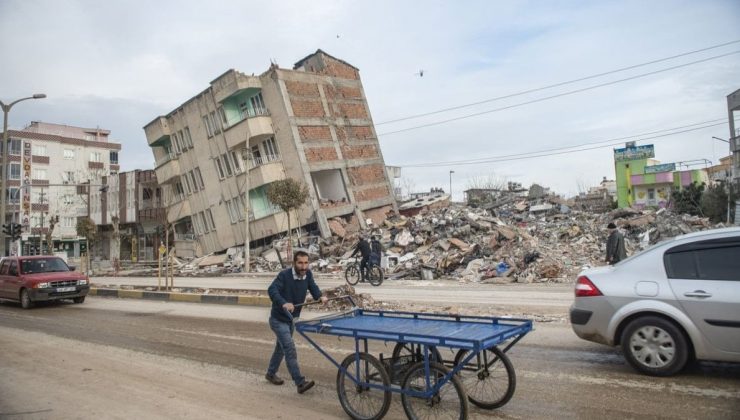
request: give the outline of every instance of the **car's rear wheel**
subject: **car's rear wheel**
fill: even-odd
[[[643,316],[633,320],[625,327],[621,339],[621,344],[627,361],[637,370],[643,373],[654,376],[672,376],[684,368],[688,360],[689,350],[687,340],[682,331],[671,321],[655,316]]]
[[[73,302],[76,304],[80,304],[84,303],[85,299],[86,296],[79,296],[81,297],[77,297],[73,298]]]
[[[34,306],[33,302],[30,297],[30,295],[27,289],[22,289],[20,293],[20,299],[21,307],[24,309],[29,309],[33,307]]]

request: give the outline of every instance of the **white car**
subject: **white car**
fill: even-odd
[[[570,319],[573,330],[580,338],[608,345],[621,345],[626,359],[637,370],[650,375],[667,376],[677,373],[692,359],[734,362],[740,362],[740,228],[734,227],[697,232],[662,242],[615,265],[588,269],[579,274],[575,287],[575,300],[570,309]]]

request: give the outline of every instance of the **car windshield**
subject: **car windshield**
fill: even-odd
[[[68,267],[64,262],[64,261],[58,258],[44,258],[40,259],[23,260],[21,263],[21,269],[24,274],[28,274],[50,272],[64,272],[69,271]]]

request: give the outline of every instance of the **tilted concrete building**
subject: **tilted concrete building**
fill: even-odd
[[[325,236],[330,236],[329,219],[340,216],[363,227],[367,218],[380,223],[388,211],[397,209],[358,69],[320,50],[295,64],[294,69],[283,69],[274,64],[265,72],[256,76],[229,70],[211,82],[209,87],[164,116],[158,117],[144,127],[147,139],[155,157],[157,178],[163,188],[168,221],[175,226],[175,245],[179,256],[198,256],[244,244],[248,227],[251,246],[266,244],[277,235],[287,231],[287,215],[267,200],[266,190],[270,183],[289,177],[309,186],[310,200],[291,219],[291,227],[301,226]],[[244,215],[249,204],[249,220]]]

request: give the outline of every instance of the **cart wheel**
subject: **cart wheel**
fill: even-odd
[[[488,409],[498,408],[506,404],[513,396],[516,386],[516,378],[513,366],[509,359],[498,347],[493,346],[485,350],[485,365],[482,351],[478,357],[473,357],[458,374],[467,392],[470,402],[481,408]],[[469,350],[461,349],[457,354],[454,361],[455,366],[459,365],[468,354]]]
[[[337,392],[342,407],[349,416],[356,420],[374,420],[383,418],[391,405],[390,377],[380,362],[372,355],[365,353],[359,353],[359,382],[383,386],[385,390],[358,385],[347,375],[356,376],[358,366],[356,355],[353,353],[346,357],[341,365],[347,373],[340,369],[337,374]]]
[[[398,342],[395,346],[392,353],[392,359],[395,361],[404,356],[414,356],[411,361],[416,362],[423,361],[423,350],[420,345],[416,344],[402,342]],[[429,346],[430,356],[430,362],[436,362],[443,363],[442,356],[435,346]]]
[[[357,284],[360,279],[360,273],[357,264],[352,264],[348,266],[345,272],[345,279],[347,283],[353,286]]]
[[[433,418],[458,419],[467,419],[468,413],[467,397],[464,388],[457,375],[453,375],[448,381],[444,382],[438,392],[429,398],[416,397],[402,393],[401,397],[404,410],[408,418],[412,420]],[[413,391],[422,392],[426,390],[426,377],[424,362],[420,362],[410,368],[402,383],[403,391]],[[429,382],[432,387],[441,382],[449,371],[443,364],[431,362],[429,366]]]
[[[369,282],[374,286],[380,286],[383,281],[383,271],[378,265],[374,264],[369,268]]]

